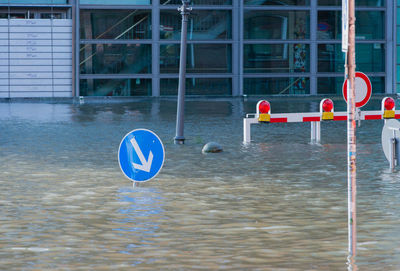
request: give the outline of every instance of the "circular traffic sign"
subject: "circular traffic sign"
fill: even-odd
[[[355,106],[358,107],[363,107],[369,100],[371,96],[372,92],[372,86],[370,80],[367,75],[361,72],[356,72],[355,79],[355,98],[356,102]],[[347,102],[347,81],[349,80],[345,80],[343,84],[343,96],[346,102]]]
[[[137,182],[142,182],[150,180],[158,174],[163,166],[165,158],[165,152],[164,147],[159,137],[152,131],[145,129],[136,129],[125,135],[120,144],[118,152],[118,159],[120,167],[124,175],[131,180]]]

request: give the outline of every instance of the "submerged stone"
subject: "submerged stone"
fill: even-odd
[[[215,142],[210,142],[205,145],[204,146],[202,150],[203,153],[218,153],[223,151],[223,149],[221,145],[219,143]]]

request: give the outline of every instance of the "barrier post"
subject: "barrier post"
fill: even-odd
[[[320,143],[321,137],[320,122],[314,121],[312,121],[311,124],[311,143]]]
[[[243,132],[244,130],[243,139],[244,137],[243,143],[250,143],[251,139],[251,125],[249,119],[245,118],[243,120]]]

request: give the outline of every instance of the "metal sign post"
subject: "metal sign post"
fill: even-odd
[[[347,86],[348,88],[348,95],[347,112],[348,116],[347,121],[347,127],[348,171],[348,243],[349,263],[354,263],[354,258],[356,254],[357,235],[356,228],[356,189],[357,191],[356,182],[356,112],[355,77],[355,18],[355,0],[348,0],[348,21],[349,29],[347,59],[346,75],[345,77],[348,82]],[[348,267],[353,270],[353,265]]]
[[[178,92],[177,111],[176,131],[176,135],[174,139],[175,144],[184,144],[184,108],[185,90],[186,68],[186,58],[187,36],[187,27],[189,12],[193,9],[189,7],[188,8],[189,0],[182,0],[182,6],[178,9],[182,16],[181,32],[180,55],[179,78]]]

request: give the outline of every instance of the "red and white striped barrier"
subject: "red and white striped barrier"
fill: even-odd
[[[261,123],[282,123],[305,122],[311,122],[311,140],[319,142],[320,140],[320,122],[325,121],[347,121],[347,111],[339,112],[334,112],[333,103],[330,99],[323,99],[320,104],[320,112],[296,113],[270,114],[271,110],[268,101],[259,101],[257,104],[257,112],[254,114],[247,114],[243,120],[244,134],[244,143],[250,143],[251,139],[251,125]],[[400,110],[395,110],[394,100],[389,97],[385,97],[382,101],[382,109],[375,111],[362,111],[358,110],[357,120],[370,120],[393,119],[400,119]],[[268,107],[264,102],[268,103]],[[329,105],[331,102],[332,106]]]

